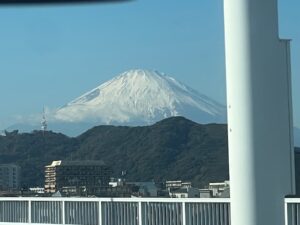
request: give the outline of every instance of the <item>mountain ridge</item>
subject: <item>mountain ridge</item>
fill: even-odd
[[[11,133],[7,136],[0,136],[0,163],[17,163],[22,167],[24,182],[31,186],[43,185],[43,175],[44,166],[48,164],[53,160],[72,160],[97,159],[102,160],[112,167],[115,177],[120,176],[122,171],[127,170],[127,181],[147,181],[151,180],[160,181],[178,179],[192,181],[194,186],[203,187],[209,182],[217,182],[229,179],[228,168],[227,125],[223,124],[210,124],[202,125],[181,117],[173,117],[161,121],[149,126],[142,126],[136,127],[103,125],[92,128],[75,138],[71,138],[59,133],[37,131],[21,134]],[[295,154],[297,183],[297,187],[300,187],[300,148],[296,148]]]
[[[165,179],[175,179],[192,180],[196,186],[204,186],[208,180],[213,181],[223,180],[227,177],[226,167],[227,163],[226,148],[227,138],[223,134],[227,132],[227,126],[214,124],[202,125],[193,122],[182,117],[172,117],[159,122],[153,125],[136,127],[104,125],[95,127],[89,130],[76,138],[70,138],[62,134],[57,134],[50,131],[44,133],[40,131],[36,131],[32,133],[18,134],[12,134],[6,137],[0,136],[0,163],[16,163],[22,166],[24,174],[24,182],[33,185],[42,185],[44,166],[48,164],[53,160],[68,159],[100,159],[104,161],[114,169],[114,176],[120,176],[122,170],[127,170],[127,180],[149,181],[150,180],[161,181]]]

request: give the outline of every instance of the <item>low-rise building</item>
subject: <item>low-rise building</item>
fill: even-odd
[[[200,193],[198,188],[188,187],[183,187],[181,188],[170,189],[172,190],[169,192],[169,196],[172,198],[198,198],[200,197]]]
[[[166,181],[166,189],[167,189],[169,193],[169,197],[174,198],[191,198],[200,197],[200,193],[198,188],[193,188],[191,182],[182,182],[181,180],[177,180],[175,181]]]
[[[215,197],[229,197],[230,183],[229,181],[223,181],[225,182],[209,183],[208,188],[208,189],[212,191],[212,196]]]
[[[166,181],[166,185],[165,183],[166,189],[175,188],[180,188],[182,185],[182,181],[180,180],[177,180],[173,181]]]
[[[191,182],[183,182],[180,180],[177,180],[173,181],[166,181],[166,189],[175,188],[187,188],[192,187],[192,186]]]

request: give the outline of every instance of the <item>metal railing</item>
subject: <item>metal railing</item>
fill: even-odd
[[[0,198],[0,224],[60,224],[95,225],[230,225],[230,199],[211,198],[207,199],[196,198],[192,199],[148,198],[40,198]],[[285,225],[300,225],[300,198],[285,198]]]
[[[159,198],[23,198],[0,198],[0,224],[69,224],[92,225],[230,225],[230,199],[215,199],[181,199]]]
[[[288,225],[300,225],[300,198],[286,198],[285,201],[285,224]]]

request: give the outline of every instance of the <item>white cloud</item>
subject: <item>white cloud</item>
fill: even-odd
[[[42,111],[40,112],[27,115],[12,115],[11,118],[8,119],[9,123],[6,122],[5,125],[3,122],[3,127],[0,123],[0,126],[5,128],[6,127],[16,124],[27,124],[33,126],[38,126],[40,125],[43,118],[43,113]],[[57,109],[52,109],[48,107],[45,107],[45,116],[47,121],[54,121],[55,119],[53,115],[56,110]]]

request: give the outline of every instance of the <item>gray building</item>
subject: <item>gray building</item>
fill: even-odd
[[[166,189],[167,189],[169,193],[169,197],[174,198],[191,198],[200,197],[200,192],[198,188],[193,188],[191,182],[182,182],[181,180],[177,180],[175,181],[166,181]]]
[[[20,188],[20,167],[14,164],[0,164],[0,190],[4,191],[17,190]]]

